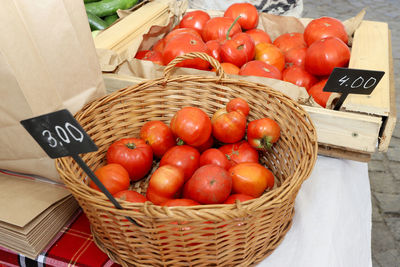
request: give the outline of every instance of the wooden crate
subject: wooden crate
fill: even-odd
[[[371,95],[350,95],[342,105],[344,110],[339,111],[307,106],[302,106],[310,115],[316,127],[319,145],[319,154],[329,156],[368,162],[375,151],[383,152],[387,151],[396,121],[395,90],[393,72],[393,66],[390,33],[387,22],[363,21],[354,34],[352,52],[349,67],[354,68],[385,71],[385,75]],[[107,90],[112,91],[143,81],[141,78],[111,74],[103,74]]]

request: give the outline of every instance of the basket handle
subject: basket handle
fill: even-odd
[[[217,75],[219,79],[224,78],[226,78],[226,74],[218,60],[217,60],[213,57],[208,55],[207,53],[199,52],[192,52],[179,56],[175,58],[165,67],[164,72],[164,78],[167,79],[170,77],[173,71],[177,64],[185,60],[190,59],[194,59],[199,58],[209,62],[216,70],[216,75]]]

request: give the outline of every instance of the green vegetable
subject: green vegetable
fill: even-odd
[[[99,0],[84,0],[84,3],[87,3],[101,1]]]
[[[138,0],[102,0],[98,2],[89,3],[85,4],[85,6],[86,10],[99,17],[103,17],[107,16],[112,15],[119,9],[124,10],[124,9],[128,9],[137,4]]]
[[[119,18],[117,14],[115,14],[108,16],[104,17],[104,20],[107,24],[109,26],[113,23]]]
[[[86,11],[88,18],[89,24],[92,31],[95,30],[102,30],[108,27],[108,24],[103,20],[94,14],[88,11]]]

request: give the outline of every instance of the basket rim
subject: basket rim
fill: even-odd
[[[278,203],[292,191],[290,186],[298,183],[302,184],[304,180],[308,178],[316,162],[318,146],[316,130],[312,121],[309,115],[302,106],[285,94],[269,86],[264,84],[227,77],[192,75],[175,75],[172,76],[143,81],[134,85],[122,88],[88,103],[80,110],[73,115],[78,121],[83,118],[91,110],[109,101],[132,93],[144,87],[149,87],[156,84],[166,85],[173,82],[194,81],[200,79],[225,85],[234,84],[244,84],[248,86],[259,87],[254,90],[265,90],[277,97],[288,101],[295,106],[307,122],[309,133],[307,133],[310,145],[311,158],[307,158],[303,157],[302,161],[307,161],[308,168],[301,169],[297,168],[280,186],[264,192],[260,197],[244,202],[239,201],[234,204],[214,204],[191,206],[163,207],[150,202],[142,203],[131,203],[121,199],[120,203],[124,210],[117,210],[104,194],[87,186],[80,188],[80,191],[74,191],[82,197],[95,197],[98,206],[114,212],[118,211],[118,214],[127,215],[129,216],[133,214],[132,208],[138,208],[147,215],[151,214],[147,210],[155,211],[156,213],[163,214],[167,217],[173,216],[186,210],[201,210],[207,212],[212,212],[224,210],[227,214],[234,211],[245,216],[247,213],[256,211],[262,206],[262,202],[269,201],[275,201]],[[63,163],[67,164],[67,158],[59,158],[55,160],[56,168],[69,189],[70,185],[60,172],[60,167]],[[76,179],[74,179],[76,184],[83,185]]]

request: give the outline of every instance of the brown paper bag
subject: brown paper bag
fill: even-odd
[[[86,14],[82,0],[48,0],[34,1],[11,0],[3,2],[0,11],[0,93],[2,97],[0,104],[0,169],[39,175],[59,182],[58,175],[53,162],[20,124],[21,120],[66,108],[75,113],[86,103],[105,94],[105,88]]]

